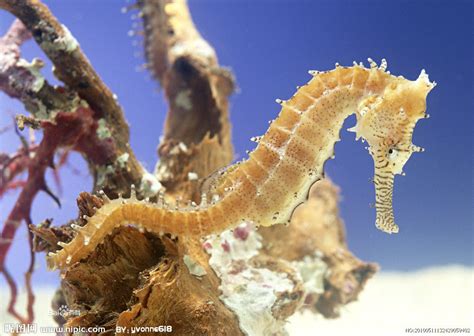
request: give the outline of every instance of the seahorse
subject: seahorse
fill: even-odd
[[[220,172],[212,178],[212,195],[203,194],[200,205],[192,203],[182,208],[172,207],[166,203],[161,194],[157,203],[137,199],[133,186],[130,198],[119,198],[111,200],[102,192],[104,203],[83,227],[73,225],[78,235],[69,243],[58,243],[63,248],[54,253],[49,253],[47,258],[50,268],[63,268],[88,256],[115,227],[132,224],[156,234],[188,235],[201,237],[235,227],[243,221],[252,221],[258,225],[265,226],[288,222],[295,208],[306,200],[310,187],[323,176],[324,162],[333,157],[335,143],[340,140],[339,133],[346,118],[356,113],[356,125],[348,130],[356,133],[356,140],[360,138],[367,140],[369,152],[373,159],[375,172],[373,180],[375,187],[376,228],[388,233],[396,233],[400,230],[394,221],[392,205],[394,176],[402,173],[403,167],[413,153],[424,150],[412,144],[412,134],[418,120],[429,116],[425,113],[427,95],[436,84],[430,81],[424,69],[415,81],[391,75],[384,59],[379,67],[369,58],[370,67],[366,68],[362,63],[347,67],[336,64],[336,68],[326,72],[308,71],[313,76],[308,83],[298,88],[295,94],[287,100],[276,99],[282,107],[278,116],[270,125],[266,133],[255,139],[258,143],[247,159]]]

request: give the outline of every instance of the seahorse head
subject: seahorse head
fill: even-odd
[[[369,145],[368,149],[373,159],[375,170],[374,181],[376,193],[376,227],[388,233],[396,233],[400,230],[394,221],[392,205],[393,185],[395,174],[403,174],[403,167],[414,152],[422,152],[424,149],[412,144],[412,137],[415,126],[419,119],[429,117],[426,113],[426,101],[427,95],[436,83],[430,81],[424,69],[416,81],[411,81],[401,77],[389,76],[387,83],[380,93],[371,95],[360,103],[357,113],[357,125],[351,130],[356,132],[357,138],[361,137],[367,141]]]

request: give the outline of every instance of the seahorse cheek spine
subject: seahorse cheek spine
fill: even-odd
[[[356,64],[352,67],[337,67],[332,71],[321,73],[310,71],[313,77],[308,84],[298,89],[295,95],[286,101],[277,100],[282,106],[282,111],[264,136],[259,138],[257,147],[249,156],[248,160],[231,167],[221,174],[211,183],[217,200],[208,204],[207,195],[203,195],[201,205],[172,210],[165,204],[153,204],[137,200],[133,187],[130,199],[109,200],[104,196],[106,204],[93,215],[84,227],[75,227],[79,234],[68,244],[60,244],[64,249],[48,255],[48,266],[63,268],[86,257],[118,226],[133,224],[157,234],[170,233],[174,235],[204,236],[234,227],[244,220],[267,226],[288,221],[295,208],[306,199],[310,186],[322,176],[325,161],[334,157],[334,144],[340,140],[339,132],[345,119],[356,111],[358,124],[349,130],[356,132],[356,137],[366,139],[370,146],[369,151],[374,159],[376,196],[376,227],[390,234],[399,230],[394,222],[392,208],[393,176],[401,171],[412,152],[422,150],[411,144],[411,136],[417,120],[425,116],[426,96],[434,86],[423,71],[418,80],[413,82],[400,77],[394,77],[385,71],[386,65],[384,61],[378,69],[371,60],[371,69]]]

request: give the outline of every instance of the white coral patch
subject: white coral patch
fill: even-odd
[[[190,41],[188,40],[184,42],[179,42],[174,45],[170,50],[170,54],[177,58],[191,54],[200,57],[208,59],[215,59],[216,56],[214,51],[210,45],[205,41],[201,39],[196,39]]]
[[[220,237],[210,236],[204,245],[207,251],[211,256],[209,263],[221,280],[221,284],[219,288],[222,292],[220,298],[238,317],[241,330],[248,336],[284,334],[284,321],[277,320],[272,313],[272,309],[277,299],[276,293],[293,290],[294,284],[284,273],[277,273],[265,268],[257,268],[248,264],[249,259],[257,255],[262,245],[261,237],[249,223],[242,223],[240,228],[249,229],[249,234],[243,239],[229,230],[222,233]]]
[[[45,51],[54,51],[52,52],[60,51],[64,51],[70,53],[77,49],[79,46],[78,42],[73,36],[69,30],[65,25],[62,25],[63,32],[63,36],[58,37],[52,41],[44,40],[42,41],[41,46]],[[47,24],[42,21],[37,25],[40,27],[47,27]]]
[[[178,93],[175,99],[176,106],[180,108],[182,108],[188,111],[192,109],[192,104],[190,96],[191,94],[191,90],[189,89],[185,89],[187,90],[183,90]]]
[[[57,49],[63,50],[67,52],[71,52],[78,48],[79,44],[75,38],[73,36],[69,30],[65,25],[62,25],[63,31],[64,31],[64,35],[63,36],[58,38],[54,41],[57,45]]]
[[[17,67],[22,67],[30,72],[34,79],[31,83],[30,90],[33,92],[39,92],[43,86],[45,82],[45,78],[43,76],[40,72],[40,69],[44,66],[43,62],[36,58],[35,57],[31,63],[23,59],[20,59],[17,63]],[[14,78],[10,78],[11,81]]]
[[[321,259],[321,255],[316,252],[313,256],[308,255],[303,258],[303,260],[297,261],[293,261],[292,265],[298,272],[303,280],[303,284],[306,294],[320,294],[324,292],[324,278],[328,271],[328,267],[326,263]]]
[[[158,194],[158,193],[164,189],[163,185],[161,184],[156,176],[148,172],[145,172],[142,176],[142,177],[140,185],[140,189],[145,197],[152,197]]]
[[[123,153],[123,154],[119,156],[116,160],[117,163],[119,167],[123,169],[124,168],[126,167],[128,160],[130,155],[127,153]]]
[[[57,51],[62,51],[71,52],[78,48],[79,47],[79,43],[78,42],[73,36],[69,30],[65,25],[62,25],[64,35],[57,38],[52,42],[54,43],[47,43],[47,48]]]
[[[102,118],[98,120],[98,127],[96,132],[99,139],[103,139],[108,138],[112,136],[110,129],[107,126],[106,120],[103,118]]]

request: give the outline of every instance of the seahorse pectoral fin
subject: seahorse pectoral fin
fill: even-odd
[[[375,172],[374,181],[376,198],[376,202],[375,206],[376,210],[376,227],[385,232],[390,234],[399,232],[399,227],[395,224],[392,204],[393,192],[394,174],[386,171],[380,171],[376,168]]]

